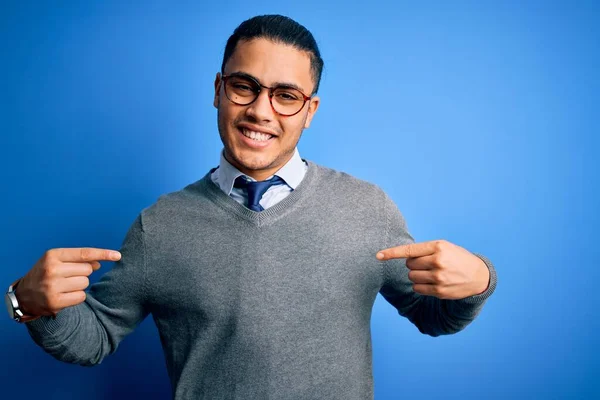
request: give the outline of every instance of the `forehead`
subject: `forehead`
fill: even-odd
[[[305,93],[310,92],[313,88],[313,84],[310,66],[310,57],[308,53],[297,49],[290,45],[277,43],[267,39],[261,38],[248,41],[239,41],[231,57],[227,62],[224,73],[229,74],[236,72],[244,72],[257,78],[263,85],[270,86],[275,83],[292,83],[302,88]]]

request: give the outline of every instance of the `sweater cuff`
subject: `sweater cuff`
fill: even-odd
[[[48,316],[43,316],[35,320],[27,322],[25,324],[31,336],[36,342],[43,339],[46,341],[50,337],[58,339],[60,338],[60,334],[66,326],[73,326],[73,320],[77,318],[77,312],[76,307],[67,307],[56,314],[56,317]]]
[[[465,304],[475,305],[484,303],[491,295],[495,290],[497,283],[497,276],[495,268],[490,260],[486,257],[480,254],[472,253],[481,259],[485,263],[488,268],[490,276],[488,288],[483,292],[479,294],[467,297],[456,301],[461,302]]]

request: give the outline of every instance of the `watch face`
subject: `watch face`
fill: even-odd
[[[13,306],[10,298],[7,292],[5,295],[5,299],[7,310],[11,319],[15,318],[14,317],[13,310]]]

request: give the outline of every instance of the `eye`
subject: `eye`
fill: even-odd
[[[252,92],[253,90],[253,88],[248,84],[241,82],[236,82],[232,83],[233,88],[240,91],[247,91]]]
[[[278,99],[282,101],[296,101],[300,98],[298,94],[293,91],[285,90],[276,90],[274,94],[274,96]]]
[[[226,83],[227,87],[231,89],[235,94],[242,96],[253,96],[261,90],[255,83],[248,79],[243,77],[234,76],[230,78]]]

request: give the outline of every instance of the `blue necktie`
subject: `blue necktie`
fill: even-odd
[[[254,211],[263,211],[264,209],[259,203],[260,200],[269,187],[273,185],[284,184],[285,182],[282,178],[275,176],[270,179],[265,181],[255,182],[247,181],[244,177],[240,175],[234,182],[234,187],[239,188],[246,188],[248,196],[248,208]]]

